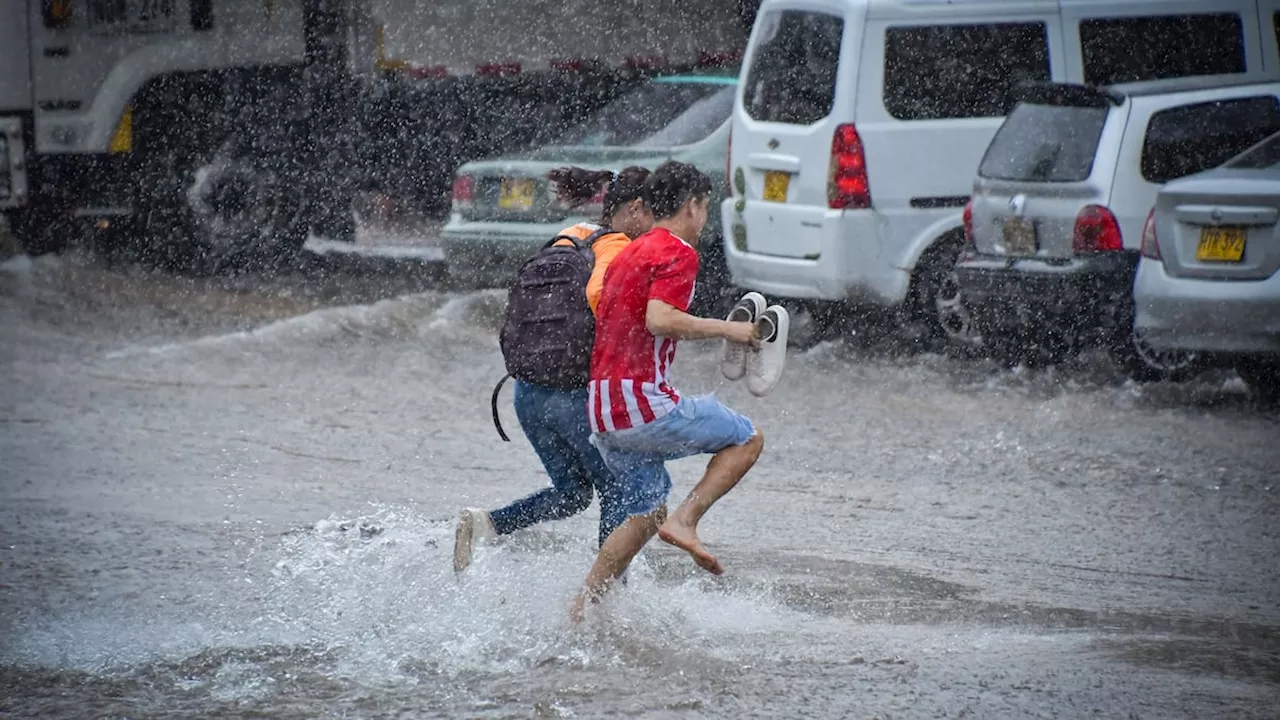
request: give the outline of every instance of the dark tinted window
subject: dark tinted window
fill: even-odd
[[[834,100],[836,79],[843,27],[843,18],[825,13],[795,10],[767,11],[757,20],[759,39],[751,60],[744,92],[744,105],[749,116],[756,120],[805,125],[819,121],[830,114]]]
[[[655,134],[637,143],[638,147],[671,147],[685,145],[702,140],[716,130],[730,117],[735,97],[735,88],[731,86],[721,86],[718,92],[697,101],[665,127]]]
[[[1275,167],[1280,164],[1280,133],[1271,136],[1265,141],[1233,159],[1226,166],[1235,169],[1262,169]]]
[[[1280,130],[1280,104],[1274,96],[1218,101],[1168,109],[1152,115],[1146,130],[1141,160],[1141,173],[1147,181],[1160,183],[1215,167]]]
[[[1228,13],[1150,17],[1090,19],[1081,21],[1079,28],[1085,80],[1088,84],[1111,84],[1185,76],[1246,72],[1243,22],[1237,14]]]
[[[1050,77],[1046,28],[1043,23],[895,27],[886,30],[886,52],[884,70],[884,106],[892,116],[901,120],[974,117],[993,117],[1005,115],[1011,106],[1008,91],[1011,86],[1024,80],[1046,80]]]
[[[1012,110],[991,141],[980,165],[979,175],[990,178],[1023,181],[1068,182],[1087,179],[1091,171],[1095,153],[1108,112],[1107,107],[1072,107],[1032,104],[1019,104]]]
[[[584,123],[568,131],[554,142],[558,145],[594,146],[629,146],[640,142],[660,132],[697,103],[727,89],[724,85],[708,83],[677,83],[653,82],[635,89],[618,98]]]

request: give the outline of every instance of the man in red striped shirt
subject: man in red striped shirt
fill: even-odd
[[[713,503],[735,486],[756,461],[763,448],[763,437],[750,420],[718,402],[713,396],[683,396],[667,381],[679,339],[719,339],[752,346],[758,345],[755,323],[693,317],[688,313],[700,261],[695,246],[707,218],[711,186],[708,177],[690,165],[669,160],[650,174],[643,193],[656,221],[653,229],[637,238],[612,260],[598,305],[588,407],[593,439],[619,487],[614,488],[629,518],[605,540],[571,611],[575,620],[582,617],[586,600],[597,601],[654,534],[689,553],[698,565],[717,575],[724,570],[702,543],[696,532],[698,521]],[[681,505],[667,517],[666,502],[672,483],[664,462],[703,453],[714,454],[703,477]]]

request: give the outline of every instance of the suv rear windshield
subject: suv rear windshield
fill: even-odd
[[[642,143],[652,146],[650,139],[658,136],[689,114],[706,115],[707,111],[714,113],[715,107],[708,108],[700,103],[709,100],[712,106],[717,95],[728,100],[722,103],[725,109],[718,121],[698,123],[670,136],[673,145],[685,144],[702,139],[727,119],[731,111],[733,88],[722,84],[683,82],[652,82],[634,89],[608,104],[598,113],[583,123],[569,130],[555,140],[554,144],[564,146],[629,146]],[[697,129],[707,130],[701,137],[695,137]]]
[[[815,123],[830,114],[833,105],[843,29],[843,18],[825,13],[799,10],[776,10],[763,13],[757,21],[759,39],[751,59],[744,91],[744,103],[747,114],[755,120],[803,125]]]
[[[979,176],[1001,180],[1055,182],[1074,182],[1086,180],[1091,173],[1094,158],[1109,108],[1018,103],[1009,114],[989,144],[979,168]]]
[[[1166,109],[1152,114],[1146,130],[1140,163],[1142,176],[1151,183],[1162,183],[1218,166],[1274,133],[1280,130],[1280,103],[1274,95],[1229,99]]]

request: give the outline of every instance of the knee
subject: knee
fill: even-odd
[[[754,434],[747,443],[748,446],[753,448],[754,452],[758,455],[763,450],[765,441],[764,434],[762,430],[757,427]]]

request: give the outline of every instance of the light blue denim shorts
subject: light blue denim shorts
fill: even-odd
[[[672,484],[664,462],[700,454],[713,454],[728,447],[745,445],[757,432],[749,419],[719,402],[714,395],[683,396],[672,411],[652,422],[636,427],[593,435],[592,439],[613,476],[620,505],[628,517],[649,514],[666,503]]]

